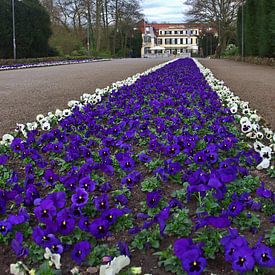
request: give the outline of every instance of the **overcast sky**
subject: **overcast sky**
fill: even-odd
[[[184,13],[183,15],[184,9],[183,0],[150,0],[144,0],[140,3],[143,9],[143,13],[145,14],[145,19],[150,22],[155,21],[159,23],[163,22],[174,23],[181,23],[185,21]]]

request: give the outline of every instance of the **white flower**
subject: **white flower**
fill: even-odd
[[[69,271],[73,274],[79,274],[79,268],[77,267],[75,267]]]
[[[2,142],[0,142],[4,145],[8,145],[11,144],[14,139],[14,137],[10,134],[4,134],[2,137]]]
[[[17,122],[15,131],[17,132],[21,132],[25,129],[25,125],[23,124],[18,124]]]
[[[60,263],[61,257],[61,255],[59,254],[52,253],[48,247],[47,246],[45,250],[44,257],[45,259],[49,260],[49,265],[52,266],[50,265],[54,264],[56,269],[60,269],[61,265]]]
[[[36,117],[36,119],[40,124],[41,122],[44,118],[44,115],[43,114],[38,114]]]
[[[238,109],[238,108],[237,104],[235,104],[230,108],[230,112],[233,114],[237,113]]]
[[[247,133],[251,131],[252,131],[252,125],[250,121],[246,121],[248,122],[242,124],[241,127],[241,129],[243,133]]]
[[[262,149],[263,148],[265,147],[261,142],[257,141],[255,142],[254,143],[254,150],[259,153]]]
[[[264,136],[262,132],[257,132],[256,137],[257,135],[257,139],[262,140]]]
[[[71,110],[69,109],[64,109],[62,115],[66,117],[70,115],[71,114]]]
[[[64,114],[63,113],[60,109],[56,109],[55,114],[56,117],[60,117]]]
[[[23,275],[28,274],[25,272],[30,270],[28,268],[23,262],[19,261],[15,264],[10,264],[10,273],[14,275]]]
[[[257,136],[255,132],[253,131],[251,133],[250,131],[247,135],[246,133],[246,136],[251,139],[256,139]]]
[[[128,256],[122,255],[121,256],[115,257],[111,262],[106,265],[101,265],[100,268],[100,275],[114,275],[119,273],[122,269],[130,264],[130,260]]]
[[[28,123],[26,124],[28,131],[31,131],[37,129],[38,125],[37,122],[31,122],[33,123]]]
[[[259,170],[267,169],[270,165],[270,160],[268,159],[263,159],[262,161],[256,168]]]
[[[51,127],[49,122],[48,121],[46,122],[41,125],[41,129],[44,131],[50,130]]]
[[[72,100],[68,102],[68,107],[72,109],[79,105],[80,103],[81,102],[74,100]]]

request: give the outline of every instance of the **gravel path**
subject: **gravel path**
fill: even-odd
[[[154,66],[167,61],[167,59],[118,59],[109,61],[90,63],[38,68],[9,71],[4,71],[0,72],[0,137],[4,134],[15,129],[17,123],[22,123],[31,122],[35,120],[36,115],[40,113],[45,114],[50,111],[54,111],[58,108],[63,109],[67,107],[67,102],[72,99],[78,99],[85,92],[92,92],[97,88],[103,88],[118,80],[122,80],[137,73],[142,72]]]
[[[198,59],[204,66],[209,68],[214,74],[216,78],[223,80],[230,89],[243,100],[250,102],[250,107],[258,110],[258,112],[269,124],[274,131],[275,129],[275,69],[269,66],[255,65],[245,63],[226,60],[212,59]]]

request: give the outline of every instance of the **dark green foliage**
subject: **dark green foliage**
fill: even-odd
[[[211,55],[215,54],[215,51],[217,47],[218,43],[218,38],[213,35],[213,33],[205,33],[205,35],[199,38],[199,46],[201,53],[201,55],[205,57]]]
[[[17,57],[19,58],[47,56],[49,51],[48,40],[51,34],[49,15],[41,5],[38,0],[27,0],[19,1],[15,0],[15,21]],[[1,9],[0,10],[0,58],[13,58],[13,46],[12,39],[13,35],[12,24],[12,6],[10,0],[0,0]]]
[[[275,0],[246,0],[244,7],[244,52],[245,56],[252,56],[271,57],[275,57]],[[238,33],[238,43],[241,54],[242,24],[242,7],[240,7],[238,13],[237,31]]]
[[[248,0],[245,5],[244,20],[245,26],[244,24],[245,36],[245,52],[247,56],[254,56],[258,54],[257,44],[258,40],[258,33],[256,30],[256,2],[259,0]]]

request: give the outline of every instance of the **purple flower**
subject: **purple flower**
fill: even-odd
[[[119,161],[120,166],[123,170],[128,172],[133,170],[135,166],[135,162],[134,161],[131,157],[127,156],[125,156],[120,160]]]
[[[73,250],[71,254],[72,259],[78,264],[81,264],[88,255],[89,254],[91,250],[91,246],[89,242],[87,241],[80,241],[74,245]]]
[[[85,191],[89,193],[94,191],[95,190],[96,182],[92,180],[91,180],[89,176],[88,176],[81,178],[79,182],[79,186],[84,189],[85,189]]]
[[[129,248],[126,242],[118,242],[118,246],[120,251],[120,254],[123,255],[128,256],[130,258],[131,256]]]
[[[82,216],[79,221],[78,225],[81,230],[87,232],[89,232],[89,227],[91,223],[90,222],[88,217],[84,217]]]
[[[265,267],[274,267],[275,265],[275,259],[272,255],[272,249],[263,244],[261,244],[253,248],[254,253],[254,257],[256,261],[260,266]]]
[[[272,198],[273,194],[273,192],[272,191],[265,188],[264,185],[265,185],[264,182],[261,182],[261,187],[257,188],[256,192],[258,196],[265,198]]]
[[[200,253],[196,250],[191,250],[185,253],[185,257],[182,261],[182,266],[184,270],[189,274],[187,275],[198,275],[202,273],[206,266],[206,259],[200,256]]]
[[[155,208],[158,204],[162,197],[161,194],[160,190],[158,190],[156,191],[148,192],[146,196],[146,202],[148,207],[151,208]]]
[[[114,197],[115,201],[121,204],[122,205],[127,205],[128,201],[129,201],[127,197],[125,196],[127,195],[121,194],[119,195],[118,195]]]
[[[94,220],[93,221],[89,226],[89,230],[91,234],[92,235],[97,239],[99,239],[105,237],[107,235],[109,228],[109,223],[106,219],[98,218]]]
[[[103,211],[109,208],[108,196],[107,194],[103,194],[102,196],[94,198],[93,200],[95,207],[98,211]]]
[[[55,174],[53,170],[49,169],[45,170],[44,174],[44,178],[47,184],[52,184],[59,180],[59,176],[56,174]]]
[[[99,154],[101,158],[105,158],[110,156],[110,149],[107,147],[104,148],[99,150]]]
[[[0,221],[0,233],[4,236],[10,231],[12,230],[12,227],[11,223],[5,220],[4,221]]]
[[[115,223],[118,217],[123,215],[123,211],[121,209],[115,208],[110,208],[112,209],[107,210],[102,213],[101,217],[107,220],[109,223],[111,225]]]
[[[71,233],[74,229],[75,225],[75,220],[69,215],[67,210],[65,209],[63,210],[61,210],[57,215],[57,217],[56,222],[58,227],[58,231],[63,235],[67,235]]]
[[[7,162],[9,157],[7,155],[3,154],[4,155],[0,155],[0,165],[5,165]]]
[[[62,191],[58,192],[55,192],[48,195],[48,197],[53,203],[56,208],[63,208],[65,206],[66,202],[66,193]]]
[[[137,183],[141,180],[141,174],[139,172],[135,171],[133,171],[133,172],[129,174],[125,177],[122,180],[122,185],[125,185],[129,187],[130,188],[131,188]]]
[[[57,239],[54,234],[48,233],[48,230],[46,230],[42,229],[38,226],[33,229],[32,237],[36,244],[37,244],[43,247],[44,248],[49,247],[49,248],[55,243]]]
[[[255,261],[253,257],[253,251],[251,248],[247,247],[243,247],[239,249],[233,254],[232,265],[232,269],[242,273],[244,272],[251,271],[253,270],[255,263]]]
[[[87,191],[86,193],[85,189],[81,188],[77,188],[75,194],[73,194],[71,199],[72,203],[78,207],[82,208],[83,207],[87,204],[88,200],[89,197]]]
[[[23,247],[23,236],[21,232],[19,231],[17,231],[14,238],[11,243],[11,246],[15,253],[17,257],[23,257],[28,256],[28,249]]]
[[[227,212],[228,215],[234,217],[239,215],[243,210],[243,204],[241,202],[237,201],[233,201],[233,202],[229,204]]]
[[[139,160],[142,162],[147,163],[151,161],[152,159],[152,158],[144,153],[142,153],[138,155]]]
[[[45,222],[43,223],[51,222],[55,216],[56,214],[56,208],[53,203],[52,200],[43,200],[39,206],[34,209],[34,213],[37,218],[40,222]]]

